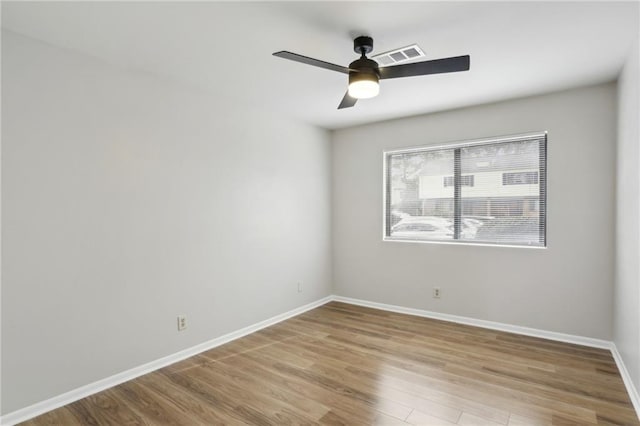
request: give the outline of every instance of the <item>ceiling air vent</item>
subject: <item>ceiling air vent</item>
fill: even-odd
[[[377,62],[382,66],[387,66],[394,65],[418,58],[424,57],[425,55],[421,48],[416,44],[408,46],[372,56],[371,58]]]

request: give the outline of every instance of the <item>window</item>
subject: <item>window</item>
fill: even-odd
[[[517,172],[503,173],[502,178],[502,185],[515,185],[534,184],[538,184],[538,171],[532,172]]]
[[[463,186],[474,186],[474,175],[462,175],[464,176],[460,176],[460,185]],[[454,176],[445,176],[444,179],[444,186],[446,187],[450,186],[454,186]]]
[[[442,147],[426,147],[395,151],[385,153],[385,240],[437,241],[534,246],[546,246],[546,133],[537,134],[452,144]]]

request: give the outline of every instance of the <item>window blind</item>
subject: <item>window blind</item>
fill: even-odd
[[[385,221],[385,238],[395,240],[436,241],[457,241],[479,243],[538,246],[546,246],[546,133],[453,144],[438,148],[424,147],[385,153],[386,174]]]

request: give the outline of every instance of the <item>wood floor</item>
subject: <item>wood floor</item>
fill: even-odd
[[[639,423],[611,354],[607,351],[354,306],[335,302],[323,306],[253,334],[61,408],[24,423],[28,425],[209,425],[226,424],[277,425],[298,424],[393,425],[587,425],[596,424],[635,425]]]

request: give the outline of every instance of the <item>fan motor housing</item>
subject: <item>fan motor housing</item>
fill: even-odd
[[[378,64],[374,61],[366,58],[362,58],[352,62],[349,66],[350,71],[349,74],[349,85],[350,85],[356,82],[365,80],[372,81],[378,83],[380,77],[379,72]]]
[[[350,63],[349,68],[351,70],[349,74],[356,74],[361,73],[372,74],[379,78],[379,67],[377,62],[373,60],[366,58],[360,58]]]

